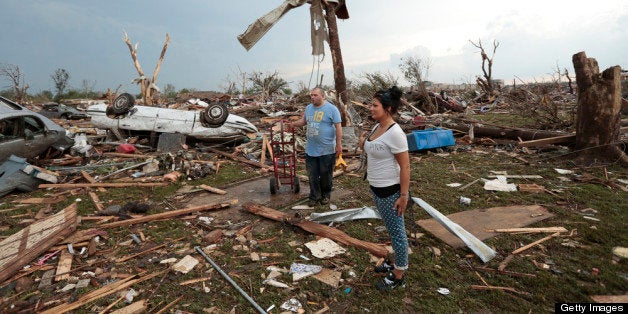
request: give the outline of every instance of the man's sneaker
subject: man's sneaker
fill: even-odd
[[[386,259],[383,263],[377,266],[375,266],[374,271],[374,272],[379,273],[387,273],[393,270],[394,268],[393,264],[392,263],[389,259]]]
[[[311,207],[316,207],[318,202],[318,201],[311,199],[309,199],[307,203],[308,206]]]
[[[390,273],[381,281],[377,282],[376,283],[375,285],[377,289],[381,291],[392,290],[399,287],[404,288],[405,286],[405,280],[403,277],[400,279],[396,279],[394,274],[392,272],[388,272]]]
[[[323,197],[320,201],[321,205],[324,205],[329,204],[330,200],[329,197]]]

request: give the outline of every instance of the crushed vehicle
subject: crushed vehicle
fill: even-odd
[[[0,161],[6,161],[12,154],[24,158],[32,158],[41,154],[51,147],[62,152],[69,148],[73,145],[73,140],[66,135],[66,130],[52,121],[48,118],[16,103],[6,98],[0,96]]]
[[[41,106],[44,108],[37,112],[49,118],[66,119],[76,120],[89,118],[89,116],[84,112],[77,109],[73,107],[62,104],[52,102],[50,103],[45,103]]]
[[[88,107],[87,112],[94,127],[105,129],[115,129],[129,131],[164,133],[180,133],[200,141],[215,142],[223,142],[244,139],[247,134],[258,132],[257,128],[246,119],[237,115],[229,114],[225,104],[215,103],[208,103],[199,99],[195,104],[203,106],[205,110],[186,110],[134,105],[134,99],[132,95],[125,93],[117,97],[111,106],[104,103],[98,103]]]

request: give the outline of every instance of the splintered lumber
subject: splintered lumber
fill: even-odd
[[[77,204],[74,203],[55,214],[45,219],[36,222],[19,231],[0,242],[0,282],[2,282],[11,276],[31,261],[70,234],[74,232],[77,226]]]
[[[134,275],[116,282],[111,283],[96,290],[90,292],[79,297],[77,301],[70,303],[64,303],[39,313],[44,314],[57,314],[69,312],[93,301],[112,294],[125,289],[133,285],[150,279],[157,276],[161,275],[167,271],[161,271],[138,278],[138,275]]]
[[[557,236],[559,236],[560,232],[556,232],[556,233],[533,242],[518,249],[514,250],[511,254],[517,254],[530,248],[536,245],[546,241]]]
[[[507,291],[515,293],[529,296],[531,294],[530,293],[519,291],[515,289],[510,287],[492,286],[491,286],[471,285],[471,288],[475,290],[498,290]]]
[[[73,257],[72,255],[69,251],[64,249],[61,253],[59,257],[59,261],[57,267],[55,281],[59,281],[68,279],[70,276],[70,272],[72,267]]]
[[[112,188],[135,187],[149,187],[166,186],[169,184],[165,182],[158,182],[156,183],[76,183],[54,184],[40,184],[38,188],[88,188],[107,187]]]
[[[253,202],[249,202],[242,205],[246,210],[254,214],[280,222],[287,222],[304,230],[320,236],[325,237],[343,244],[365,249],[378,257],[385,257],[388,253],[387,249],[383,246],[378,244],[357,239],[351,237],[345,233],[337,229],[310,221],[302,220],[294,220],[284,213],[268,207]]]
[[[265,166],[258,162],[253,161],[237,156],[227,153],[211,147],[208,147],[204,149],[206,149],[214,153],[224,156],[233,160],[236,161],[260,168],[265,168]]]
[[[141,217],[104,224],[98,228],[110,228],[129,225],[162,219],[165,219],[188,214],[194,212],[210,210],[215,210],[225,208],[238,203],[237,198],[232,200],[227,202],[228,203],[211,204],[181,209],[157,214],[149,215]]]
[[[183,296],[181,296],[179,297],[168,304],[163,308],[157,312],[155,313],[157,314],[161,314],[166,312],[166,311],[177,303],[185,297]]]
[[[128,260],[145,254],[161,248],[164,247],[169,244],[178,242],[179,241],[185,238],[186,237],[182,237],[162,244],[135,254],[129,255],[128,256],[117,259],[116,262],[117,263],[123,262]]]
[[[565,135],[552,137],[533,140],[525,141],[518,142],[518,146],[525,147],[536,147],[543,146],[551,144],[566,144],[575,142],[576,134],[571,134],[569,135]]]
[[[492,232],[511,233],[545,233],[545,232],[549,233],[553,233],[560,232],[558,233],[567,232],[569,231],[566,228],[562,227],[541,227],[537,228],[514,228],[496,229],[488,230]]]
[[[104,208],[98,197],[96,193],[92,191],[88,191],[88,194],[92,200],[98,211],[98,212],[102,212],[104,209]]]
[[[504,271],[507,265],[514,259],[514,255],[513,254],[509,254],[499,265],[497,269],[499,271]]]
[[[127,314],[144,313],[147,309],[147,300],[143,299],[132,303],[127,306],[111,312],[110,314]]]
[[[216,188],[203,184],[202,184],[198,186],[200,188],[207,191],[222,195],[226,194],[227,192],[223,190]]]
[[[81,170],[81,173],[84,178],[90,183],[96,183],[97,181],[90,175],[84,170]],[[106,192],[106,189],[100,187],[97,189],[101,192]]]

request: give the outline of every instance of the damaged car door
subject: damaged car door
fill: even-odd
[[[67,137],[64,129],[47,118],[29,110],[5,98],[0,97],[0,162],[8,159],[10,155],[14,155],[25,158],[32,158],[38,156],[51,146],[62,151],[72,146],[72,140]]]

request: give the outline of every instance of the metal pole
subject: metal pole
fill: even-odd
[[[222,270],[213,260],[204,253],[200,247],[196,246],[195,249],[198,252],[221,274],[229,283],[237,289],[239,293],[247,299],[259,312],[260,313],[266,314],[267,312],[263,309],[244,291],[225,273]]]

